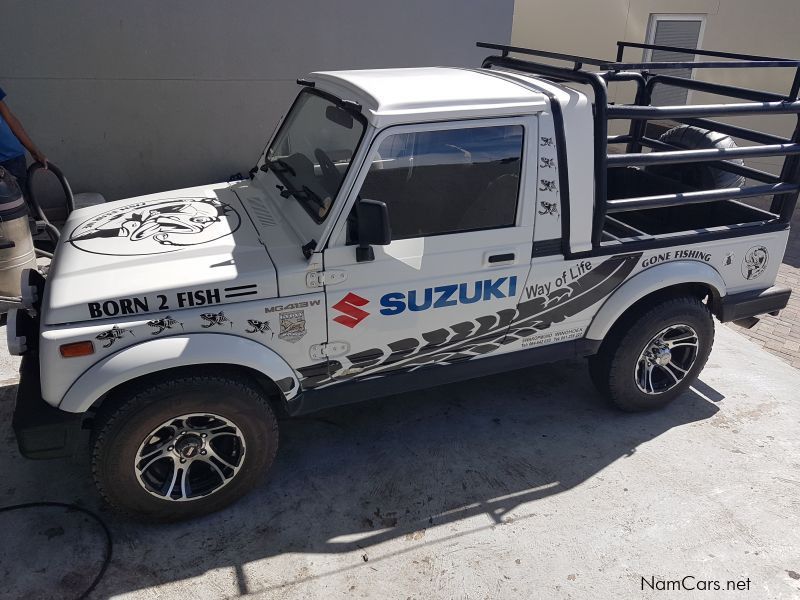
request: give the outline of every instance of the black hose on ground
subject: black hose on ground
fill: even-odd
[[[0,513],[31,508],[46,507],[57,507],[79,512],[88,516],[100,525],[105,535],[106,541],[106,547],[104,559],[100,569],[90,585],[76,600],[83,600],[88,597],[102,579],[111,561],[113,548],[113,540],[110,530],[107,525],[98,515],[91,511],[82,507],[73,504],[57,502],[33,502],[22,504],[12,505],[4,507],[0,507]]]
[[[36,161],[29,166],[27,172],[27,197],[34,210],[36,219],[44,223],[45,229],[52,242],[56,243],[60,237],[60,233],[56,227],[51,224],[40,205],[36,199],[32,182],[35,175],[42,170],[47,170],[52,172],[58,180],[64,193],[66,202],[67,215],[71,214],[75,207],[74,202],[74,196],[69,183],[60,168],[56,165],[48,161],[46,168],[43,163]]]

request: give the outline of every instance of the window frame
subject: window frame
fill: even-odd
[[[655,37],[657,29],[657,25],[659,21],[700,21],[700,26],[698,37],[697,44],[695,49],[699,50],[703,48],[703,41],[706,24],[707,13],[651,13],[649,14],[645,37],[645,44],[655,45]],[[653,49],[645,49],[643,52],[643,62],[652,62]],[[693,90],[687,90],[687,95],[685,105],[691,104]],[[692,55],[692,62],[697,62],[699,58],[698,55]],[[690,79],[695,79],[695,70],[691,69]]]
[[[526,170],[526,144],[528,140],[530,115],[515,117],[508,117],[446,121],[393,125],[380,130],[373,138],[353,185],[348,194],[345,204],[330,238],[329,246],[355,246],[356,242],[346,242],[346,230],[348,217],[354,206],[380,146],[386,138],[392,135],[449,130],[473,129],[491,127],[518,126],[522,127],[522,140],[520,152],[520,172],[516,200],[514,221],[507,225],[443,232],[399,239],[397,241],[466,234],[483,231],[507,229],[521,226],[523,215],[522,197]]]
[[[337,198],[341,195],[348,175],[351,170],[366,137],[369,127],[369,123],[366,117],[359,111],[350,110],[343,104],[344,100],[332,93],[312,87],[303,87],[295,97],[289,109],[265,148],[263,154],[263,159],[266,160],[270,150],[275,142],[288,125],[290,117],[304,95],[312,95],[320,97],[343,109],[347,110],[352,116],[357,121],[362,125],[362,130],[352,155],[351,160],[343,176],[336,194],[332,198],[332,204],[325,216],[321,218],[304,202],[294,197],[295,202],[300,205],[317,226],[324,225],[330,216]],[[284,185],[283,179],[276,173],[272,174]]]

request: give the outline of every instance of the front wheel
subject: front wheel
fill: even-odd
[[[714,324],[708,307],[697,297],[674,297],[636,308],[614,327],[603,343],[598,354],[589,359],[591,377],[598,390],[619,408],[628,411],[643,411],[663,407],[686,390],[695,380],[705,364],[713,344]]]
[[[95,431],[92,462],[95,481],[102,496],[117,510],[134,517],[155,521],[175,521],[195,517],[218,510],[238,499],[257,484],[273,463],[278,443],[278,426],[273,412],[262,392],[256,385],[238,376],[182,376],[145,385],[141,390],[119,396],[101,409]]]

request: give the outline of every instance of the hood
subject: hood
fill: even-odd
[[[277,297],[277,283],[274,265],[239,200],[226,184],[178,190],[116,201],[74,211],[64,226],[48,277],[43,307],[43,323],[50,325],[81,321],[107,319],[124,320],[133,315]]]

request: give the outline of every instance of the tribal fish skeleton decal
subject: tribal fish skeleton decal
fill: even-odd
[[[112,329],[101,333],[96,336],[95,339],[103,341],[103,347],[106,348],[111,347],[117,340],[122,339],[127,332],[132,336],[134,335],[132,329],[122,328],[115,325],[111,327]]]
[[[252,319],[248,319],[247,322],[251,327],[245,330],[246,333],[263,333],[270,332],[274,338],[274,333],[271,328],[268,321],[261,321]]]
[[[167,329],[171,329],[178,325],[183,329],[183,323],[180,322],[168,315],[163,318],[151,320],[147,322],[148,326],[152,327],[156,330],[150,333],[152,335],[158,335]]]
[[[233,323],[230,319],[225,316],[224,311],[220,311],[219,313],[202,313],[200,316],[202,320],[206,321],[206,323],[201,324],[201,328],[209,328],[216,325],[222,325],[227,322],[232,327]]]

